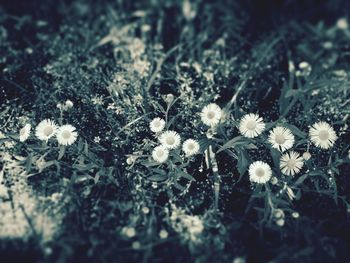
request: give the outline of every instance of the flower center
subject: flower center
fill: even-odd
[[[70,131],[65,130],[65,131],[62,132],[62,137],[65,139],[69,139],[71,135]]]
[[[188,145],[188,149],[191,150],[193,150],[195,148],[193,143],[192,143]]]
[[[158,150],[156,153],[156,154],[158,157],[162,157],[164,154],[165,153],[161,150]]]
[[[47,126],[43,129],[43,133],[47,136],[51,135],[53,132],[53,128],[51,126]]]
[[[156,127],[160,127],[160,121],[156,121],[155,123],[154,121],[154,126]]]
[[[215,113],[212,111],[210,111],[210,113],[209,111],[207,115],[208,119],[214,119],[215,117]]]
[[[277,144],[284,144],[284,143],[286,140],[284,136],[282,135],[284,134],[278,134],[275,136],[275,140]]]
[[[248,121],[246,126],[248,130],[254,130],[255,129],[257,125],[255,120],[250,120]]]
[[[26,131],[24,127],[20,130],[20,135],[24,136],[22,135],[24,135]]]
[[[294,168],[296,165],[296,161],[293,159],[291,159],[287,161],[287,165],[289,169],[294,169]]]
[[[262,177],[263,177],[265,173],[263,168],[257,168],[255,174],[257,175],[255,176]]]
[[[173,137],[169,137],[166,139],[166,143],[170,145],[173,145],[175,143],[175,139]]]
[[[328,131],[324,130],[321,130],[319,133],[319,138],[322,140],[328,140],[329,136],[329,135]]]

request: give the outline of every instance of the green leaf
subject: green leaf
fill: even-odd
[[[310,174],[305,174],[301,176],[300,176],[294,184],[296,186],[297,186],[301,184],[306,180],[309,175]]]
[[[60,146],[59,150],[58,159],[59,160],[64,156],[65,150],[66,147],[64,146]]]
[[[153,175],[146,178],[152,181],[158,182],[166,180],[168,177],[168,175],[166,174],[160,174],[156,173]]]
[[[246,172],[248,167],[251,162],[250,158],[248,154],[245,150],[240,150],[238,153],[238,159],[237,168],[241,176]]]
[[[184,171],[179,170],[177,171],[177,175],[178,175],[191,181],[196,181],[196,179],[191,175]]]
[[[174,187],[181,191],[184,191],[186,188],[178,183],[176,181],[173,185]]]
[[[242,140],[245,140],[243,136],[238,136],[234,138],[225,143],[217,152],[218,153],[225,150],[235,146],[236,144],[237,146],[237,143],[241,141],[242,143]]]
[[[295,135],[301,138],[306,138],[306,133],[302,131],[294,125],[285,123],[285,124],[282,125],[285,126],[285,127],[290,129],[294,135]]]
[[[285,98],[289,98],[295,96],[299,93],[299,91],[295,89],[291,89],[287,91],[285,95]]]

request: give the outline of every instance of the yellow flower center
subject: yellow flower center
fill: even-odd
[[[257,124],[255,120],[250,120],[248,121],[246,126],[248,130],[254,130],[256,128]]]
[[[191,144],[188,144],[188,148],[189,150],[193,150],[195,147],[193,143],[189,143]]]
[[[296,160],[292,159],[291,159],[287,161],[287,167],[290,169],[294,169],[296,165]]]
[[[212,111],[210,111],[210,113],[209,111],[207,115],[208,119],[214,119],[215,117],[215,113]]]
[[[71,132],[66,130],[62,132],[62,137],[65,139],[69,139],[71,135]]]
[[[324,140],[328,140],[329,136],[329,132],[326,130],[321,130],[319,133],[319,138],[324,141]]]
[[[263,177],[265,173],[264,169],[262,168],[257,168],[255,174],[257,175],[255,176],[262,177]]]
[[[53,132],[53,128],[50,126],[46,126],[43,130],[44,135],[48,136],[52,134]]]
[[[173,137],[170,137],[166,138],[166,143],[169,145],[173,145],[175,143],[175,139]]]
[[[282,145],[280,144],[284,144],[286,140],[284,136],[282,135],[284,134],[277,134],[275,137],[275,139],[276,143]]]

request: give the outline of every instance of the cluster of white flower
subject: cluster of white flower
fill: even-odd
[[[47,142],[51,138],[55,136],[59,144],[66,146],[71,145],[77,140],[78,134],[73,126],[69,124],[63,125],[59,127],[54,121],[49,119],[45,119],[39,123],[35,129],[35,135],[39,140]],[[30,137],[31,131],[31,124],[26,124],[19,132],[19,138],[21,142],[25,141]]]
[[[176,149],[180,146],[181,142],[181,137],[176,131],[170,130],[163,132],[166,123],[166,121],[158,117],[153,119],[150,123],[150,130],[155,133],[158,137],[159,141],[161,145],[157,146],[153,149],[152,156],[155,161],[161,163],[166,162],[169,156],[169,151]],[[196,140],[192,139],[187,139],[182,145],[182,149],[186,157],[192,156],[198,153],[200,148],[199,144]]]
[[[328,149],[333,146],[337,138],[337,136],[334,130],[328,123],[321,121],[312,125],[309,130],[309,137],[311,142],[317,147],[324,149]],[[264,132],[266,126],[262,118],[258,114],[249,113],[242,117],[238,125],[238,129],[242,136],[252,139],[257,137]],[[268,137],[268,141],[272,148],[276,149],[283,153],[293,147],[295,142],[295,138],[291,130],[281,126],[277,126],[271,130]],[[290,152],[283,154],[280,159],[280,168],[282,173],[286,175],[292,176],[300,172],[303,166],[304,162],[310,159],[312,155],[308,152],[305,152],[301,157],[299,153],[291,150]],[[260,161],[256,161],[251,164],[249,168],[250,181],[256,183],[265,183],[269,181],[272,176],[272,169],[267,163]],[[211,103],[203,108],[201,112],[201,119],[203,123],[210,127],[214,127],[220,123],[223,114],[221,109],[217,104]],[[306,63],[301,63],[300,68],[306,68]]]
[[[40,234],[41,241],[45,243],[51,241],[54,237],[59,228],[64,216],[62,207],[66,204],[66,196],[56,193],[51,196],[38,196],[27,182],[28,175],[23,164],[26,158],[19,156],[13,156],[1,153],[1,158],[3,162],[3,166],[0,172],[0,196],[3,200],[0,204],[0,238],[22,238],[26,239],[35,233]],[[55,201],[55,205],[52,207],[52,201]],[[4,178],[6,174],[6,179]]]
[[[199,216],[195,215],[189,215],[183,210],[178,208],[174,205],[172,205],[172,211],[170,216],[171,224],[175,231],[181,235],[187,240],[197,243],[201,241],[200,236],[205,228],[204,225],[203,221]]]

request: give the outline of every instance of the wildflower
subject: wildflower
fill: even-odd
[[[135,250],[139,250],[141,247],[141,245],[139,241],[134,241],[132,244],[132,248]]]
[[[31,126],[30,124],[26,124],[23,128],[20,129],[19,136],[20,134],[19,138],[21,142],[23,142],[27,140],[29,138],[31,130]]]
[[[281,219],[276,220],[276,224],[281,227],[284,226],[285,222],[285,220],[281,218]]]
[[[273,213],[274,218],[279,219],[279,218],[283,218],[284,217],[284,213],[283,210],[279,209],[275,209]]]
[[[166,95],[165,100],[169,105],[174,101],[174,95],[170,93]]]
[[[339,20],[338,18],[336,25],[338,29],[344,30],[348,29],[348,23],[346,18],[340,18]]]
[[[232,263],[246,263],[246,261],[244,257],[238,257],[234,258],[234,259]]]
[[[262,133],[265,128],[265,125],[262,118],[258,116],[260,115],[250,113],[252,114],[246,114],[241,120],[239,126],[239,130],[242,135],[249,138],[253,138],[256,137]]]
[[[122,230],[123,234],[129,238],[133,238],[136,234],[135,228],[133,227],[124,227]]]
[[[36,138],[37,136],[39,140],[46,141],[55,135],[57,131],[57,126],[55,122],[49,119],[44,119],[46,120],[41,121],[36,128],[36,134],[35,132]]]
[[[143,207],[142,210],[142,211],[144,214],[148,214],[150,211],[151,210],[147,207]]]
[[[313,144],[317,147],[319,147],[323,149],[328,149],[333,146],[334,142],[337,140],[337,136],[334,130],[328,123],[322,121],[317,123],[316,123],[310,128],[309,133],[310,139]]]
[[[182,148],[184,152],[187,157],[197,154],[199,151],[200,147],[199,143],[195,140],[191,139],[187,139],[183,144]]]
[[[288,69],[290,73],[293,73],[295,70],[295,66],[293,62],[294,61],[289,61],[288,64]]]
[[[278,183],[278,179],[276,177],[272,177],[271,179],[271,183],[272,185],[276,185]]]
[[[290,152],[283,155],[280,160],[280,168],[283,174],[288,175],[292,175],[292,176],[300,172],[300,171],[303,166],[303,159],[304,158],[300,157],[299,153],[292,151],[290,151]]]
[[[202,122],[208,126],[214,127],[215,126],[219,123],[222,116],[222,111],[220,107],[216,104],[215,103],[211,103],[203,108],[201,112],[201,118]]]
[[[156,117],[158,118],[154,118],[150,123],[150,128],[152,132],[156,133],[160,132],[164,129],[165,125],[165,121],[163,119]]]
[[[294,136],[290,130],[286,128],[282,127],[277,127],[270,131],[269,139],[268,140],[271,144],[273,149],[274,148],[279,150],[282,152],[291,148],[292,148],[293,145],[295,141]]]
[[[164,162],[168,159],[169,155],[169,152],[167,148],[166,148],[162,145],[155,147],[152,153],[152,156],[155,161],[159,163],[163,163]]]
[[[293,218],[299,218],[299,216],[300,216],[298,212],[293,212],[292,215]]]
[[[136,156],[129,156],[126,161],[126,162],[128,165],[132,165],[136,160],[137,159]]]
[[[68,124],[60,127],[57,132],[56,137],[59,144],[67,146],[72,144],[76,141],[78,134],[76,131],[75,127],[69,124]]]
[[[166,230],[162,229],[159,233],[159,237],[162,239],[166,239],[168,236],[168,232]]]
[[[100,143],[101,139],[99,136],[95,136],[94,138],[94,142],[98,144]]]
[[[312,70],[312,69],[311,65],[307,62],[303,61],[304,62],[299,63],[299,69],[296,73],[296,76],[302,76],[306,77],[310,75]]]
[[[305,161],[308,161],[311,157],[311,156],[310,152],[304,152],[302,156]]]
[[[180,144],[181,140],[180,135],[175,131],[167,131],[163,133],[162,133],[159,139],[159,140],[164,147],[168,149],[173,149],[177,148]]]
[[[72,101],[68,99],[67,101],[66,99],[65,106],[67,109],[73,108],[74,105]]]
[[[260,161],[254,161],[249,167],[249,173],[250,177],[249,178],[251,182],[263,184],[269,181],[272,175],[272,171],[270,167],[267,163]]]

